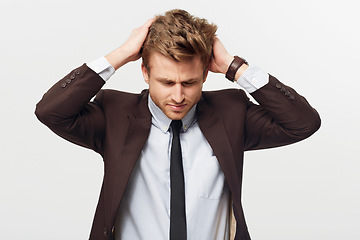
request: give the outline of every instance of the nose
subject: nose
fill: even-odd
[[[175,84],[173,89],[172,96],[172,100],[177,103],[179,103],[183,102],[183,101],[185,97],[182,84],[180,83],[176,83],[178,84]]]

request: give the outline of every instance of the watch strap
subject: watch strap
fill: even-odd
[[[226,73],[226,78],[233,82],[234,82],[235,76],[237,71],[244,63],[247,64],[247,61],[244,59],[237,56],[234,56],[234,60],[231,63]]]

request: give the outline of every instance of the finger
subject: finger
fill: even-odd
[[[149,28],[155,20],[155,18],[151,18],[147,20],[147,21],[143,26],[147,28]]]

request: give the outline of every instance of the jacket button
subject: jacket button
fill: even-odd
[[[106,228],[104,228],[104,236],[107,237],[108,237],[108,229]]]
[[[72,80],[71,79],[67,79],[65,82],[68,84],[70,84]]]
[[[65,88],[67,84],[66,83],[62,83],[61,86],[63,88]]]
[[[282,87],[280,83],[276,83],[275,86],[276,88],[280,89]]]
[[[290,96],[290,92],[288,91],[286,91],[285,94],[285,96]]]
[[[286,92],[286,89],[283,87],[281,87],[280,91],[282,92]]]
[[[293,101],[295,99],[294,95],[290,95],[289,98],[289,99]]]
[[[76,76],[75,75],[71,75],[70,78],[72,80],[74,80]]]
[[[74,71],[75,75],[79,75],[80,74],[80,70],[77,69]]]

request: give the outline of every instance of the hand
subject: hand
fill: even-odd
[[[130,36],[123,45],[109,54],[105,56],[111,65],[116,69],[120,68],[120,67],[129,62],[138,60],[141,56],[140,51],[143,44],[149,31],[149,27],[151,26],[155,19],[151,18],[143,25],[133,30]]]
[[[150,27],[154,21],[154,18],[151,18],[143,25],[133,30],[130,36],[125,43],[121,46],[121,48],[125,49],[123,50],[128,52],[128,60],[130,61],[134,61],[138,60],[141,56],[140,52],[141,48],[142,47],[148,33],[148,31]]]
[[[221,41],[220,41],[218,37],[214,37],[213,50],[213,56],[210,63],[209,67],[209,71],[216,73],[221,73],[226,74],[227,71],[232,61],[233,61],[234,57],[228,53]]]

